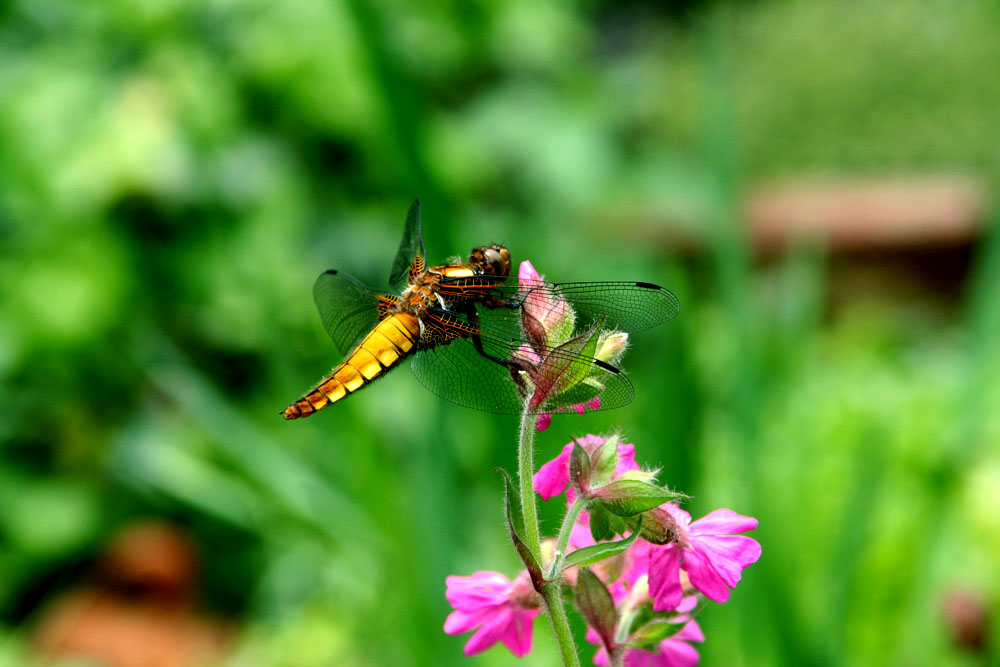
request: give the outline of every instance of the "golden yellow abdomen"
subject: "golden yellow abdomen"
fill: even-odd
[[[354,392],[379,377],[413,351],[420,336],[420,326],[416,317],[408,313],[397,312],[391,314],[381,321],[337,367],[315,387],[285,409],[282,413],[287,420],[306,417]]]

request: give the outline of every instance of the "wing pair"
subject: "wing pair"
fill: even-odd
[[[590,368],[591,396],[596,392],[601,410],[623,406],[632,400],[633,390],[628,378],[616,369],[566,347],[560,349],[542,348],[527,341],[521,328],[521,308],[528,306],[544,316],[546,309],[568,303],[575,311],[577,332],[585,329],[602,318],[604,328],[634,332],[665,322],[676,315],[680,306],[672,293],[654,284],[638,282],[586,282],[554,283],[538,280],[520,284],[488,285],[491,296],[511,307],[487,307],[481,302],[468,302],[460,309],[429,308],[423,320],[426,337],[410,366],[419,381],[434,393],[456,403],[484,411],[517,414],[523,410],[523,400],[518,390],[518,374],[503,364],[489,358],[508,360],[528,352],[547,359],[551,364]],[[393,290],[375,290],[345,274],[330,270],[320,276],[314,286],[314,296],[323,324],[341,354],[346,355],[377,325],[380,310],[426,267],[424,246],[420,232],[420,203],[415,200],[407,217],[406,229],[389,277]],[[466,289],[473,278],[455,279],[463,282]],[[448,290],[449,280],[442,281],[442,293]]]

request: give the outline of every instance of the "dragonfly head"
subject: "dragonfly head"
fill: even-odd
[[[473,249],[470,255],[469,263],[478,274],[497,276],[507,278],[510,274],[511,263],[509,250],[505,247],[493,244],[489,246],[479,246]]]

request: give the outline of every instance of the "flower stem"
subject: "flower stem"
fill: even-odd
[[[526,409],[521,418],[519,439],[518,475],[525,530],[524,540],[529,549],[541,564],[540,538],[536,505],[533,484],[534,469],[533,464],[535,414]]]
[[[565,667],[581,667],[571,632],[562,597],[560,583],[552,582],[544,586],[542,593],[545,600],[551,627],[555,635]]]
[[[533,484],[534,464],[533,466],[534,437],[536,414],[526,408],[521,417],[519,436],[518,476],[525,531],[523,538],[527,546],[541,563],[540,533]],[[543,585],[541,590],[552,629],[561,653],[563,663],[565,667],[580,667],[579,657],[576,650],[561,594],[561,584],[557,581],[551,581]]]
[[[553,579],[560,573],[565,559],[567,546],[574,526],[579,515],[586,505],[589,500],[583,496],[578,495],[564,516],[563,521],[557,541],[556,548],[552,563],[546,577],[548,579]]]

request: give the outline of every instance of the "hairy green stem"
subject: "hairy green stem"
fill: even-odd
[[[550,568],[545,577],[550,580],[554,578],[559,574],[565,560],[567,546],[574,526],[579,515],[586,505],[589,500],[585,497],[578,495],[573,502],[564,517],[562,525],[558,536],[556,548]]]
[[[533,461],[536,414],[526,408],[521,417],[519,436],[518,476],[525,531],[523,538],[528,548],[536,557],[539,563],[542,563],[539,526],[533,484],[534,465]],[[561,584],[556,581],[551,581],[543,585],[541,591],[552,629],[556,639],[565,667],[581,667],[566,613],[561,592]]]
[[[537,415],[526,409],[521,418],[519,437],[518,475],[522,510],[523,510],[525,531],[524,540],[529,549],[535,556],[539,563],[542,563],[539,528],[533,484],[534,469],[533,464],[535,420]]]
[[[580,667],[579,658],[575,646],[565,609],[561,592],[561,585],[555,582],[546,584],[543,588],[542,594],[545,601],[551,626],[556,638],[565,667]]]

